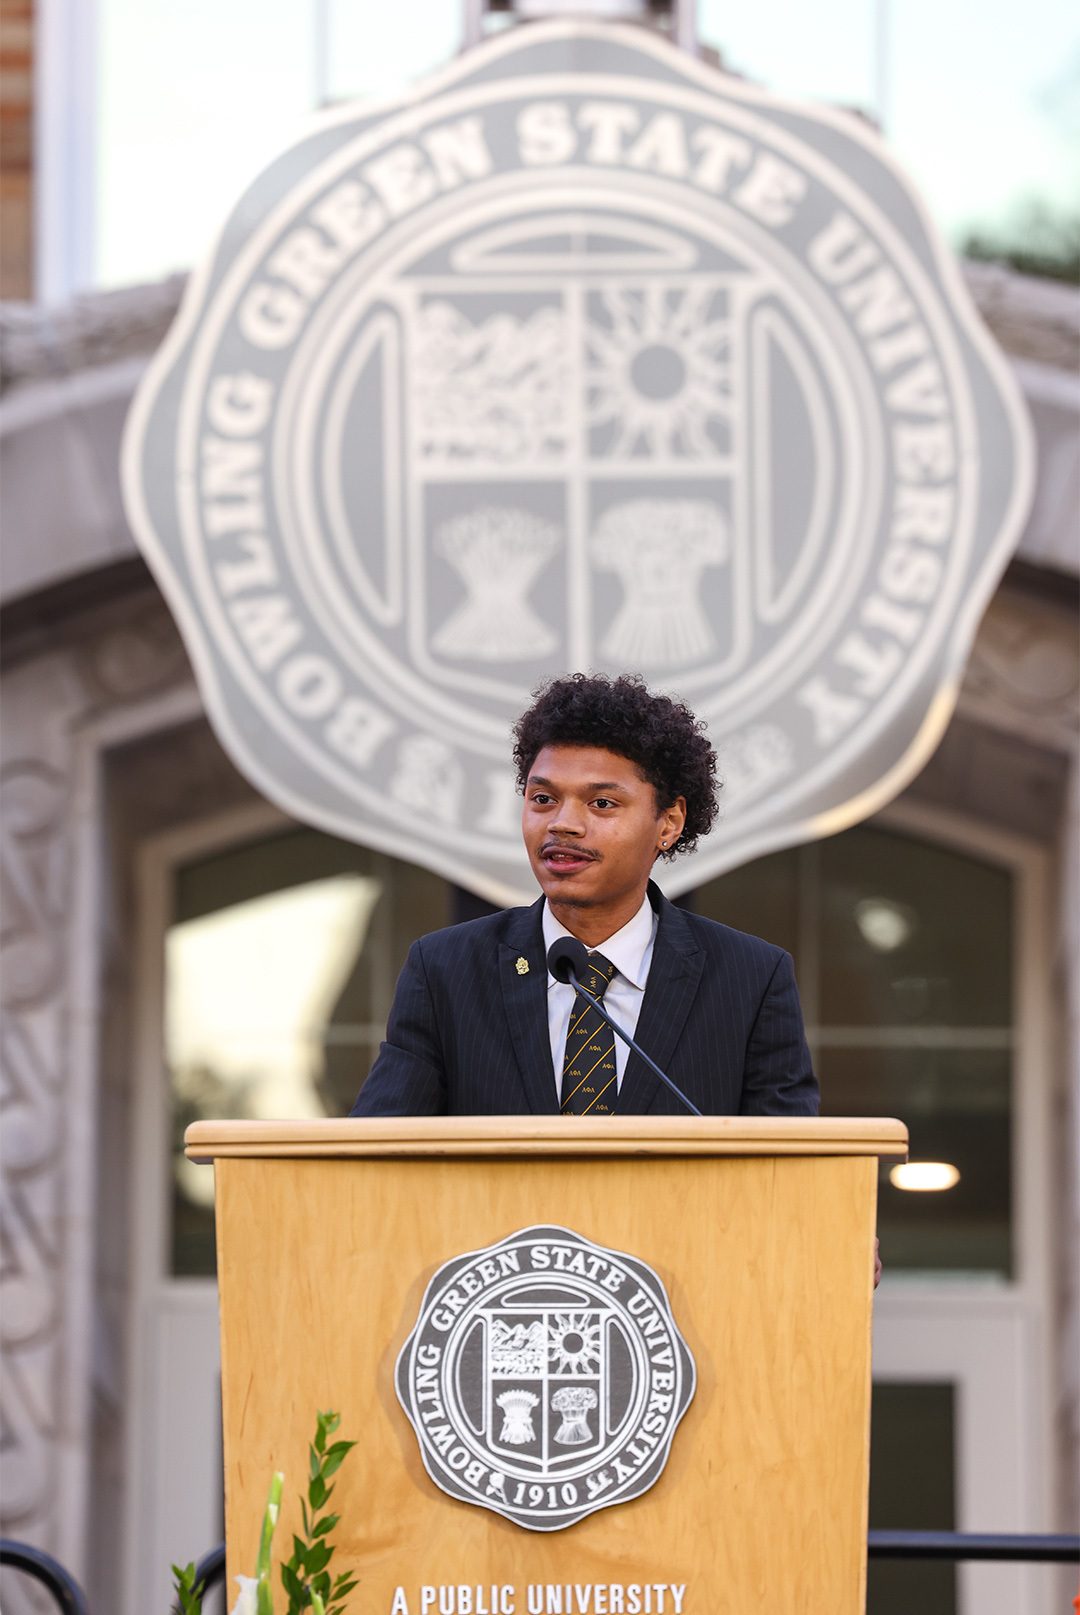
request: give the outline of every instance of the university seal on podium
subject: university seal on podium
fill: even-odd
[[[417,1322],[397,1359],[397,1394],[417,1436],[426,1470],[440,1488],[462,1501],[490,1508],[528,1529],[550,1531],[573,1525],[595,1510],[635,1499],[656,1482],[665,1466],[675,1430],[694,1393],[694,1360],[674,1321],[663,1282],[640,1258],[600,1246],[565,1228],[533,1225],[479,1251],[460,1254],[442,1265],[428,1285]]]

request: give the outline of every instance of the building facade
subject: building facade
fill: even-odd
[[[132,392],[178,307],[183,275],[142,285],[4,305],[0,449],[4,559],[2,842],[4,884],[3,1533],[47,1547],[79,1575],[98,1609],[131,1614],[166,1603],[169,1561],[195,1558],[219,1539],[215,1300],[209,1186],[178,1150],[184,1124],[199,1115],[339,1114],[347,1108],[377,1046],[397,971],[412,937],[476,911],[477,898],[427,871],[291,822],[237,772],[212,731],[179,634],[136,548],[119,502],[119,439]],[[992,1530],[1067,1530],[1080,1508],[1075,1463],[1080,1440],[1080,896],[1076,829],[1080,795],[1077,502],[1080,491],[1080,293],[1071,285],[969,262],[967,285],[1018,379],[1036,428],[1036,500],[1018,549],[981,624],[955,715],[933,759],[897,800],[864,826],[751,863],[691,894],[698,909],[793,950],[826,1107],[834,1114],[897,1114],[910,1124],[913,1156],[957,1165],[955,1189],[919,1196],[882,1183],[881,1232],[887,1274],[876,1303],[873,1524]],[[1065,1597],[1063,1576],[1043,1568],[972,1567],[877,1583],[871,1609],[1037,1612]],[[4,272],[14,298],[36,283],[29,245]]]

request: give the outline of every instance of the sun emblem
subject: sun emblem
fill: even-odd
[[[633,455],[641,446],[656,456],[707,457],[722,451],[732,407],[729,352],[731,325],[715,288],[695,286],[679,291],[655,283],[639,288],[608,288],[592,306],[587,331],[587,416],[590,427],[614,432],[608,451],[614,456]]]
[[[582,1374],[600,1361],[600,1324],[590,1319],[588,1314],[557,1314],[549,1329],[549,1357],[554,1373]]]

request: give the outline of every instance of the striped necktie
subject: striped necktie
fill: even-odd
[[[610,1114],[614,1112],[617,1094],[610,1091],[616,1084],[615,1035],[592,1004],[580,994],[576,994],[568,1027],[561,1083],[560,1113],[569,1115]],[[600,1000],[615,973],[615,965],[595,951],[589,956],[588,969],[583,976],[582,985]]]

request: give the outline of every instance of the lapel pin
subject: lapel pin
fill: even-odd
[[[523,956],[519,956],[516,961],[515,966],[517,972],[519,976],[523,976],[529,973],[530,968],[528,960]]]

